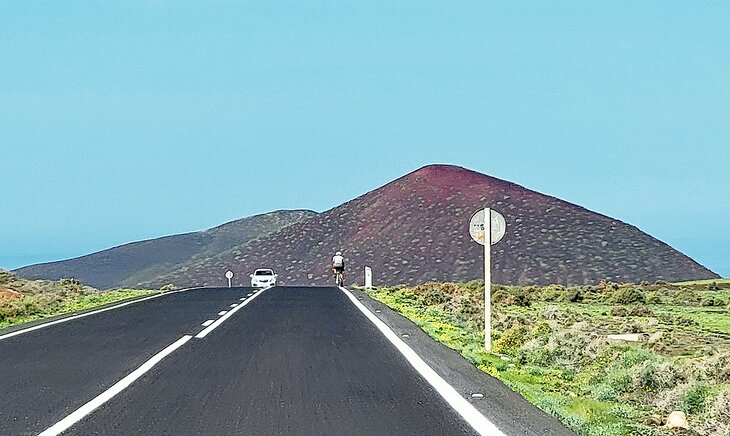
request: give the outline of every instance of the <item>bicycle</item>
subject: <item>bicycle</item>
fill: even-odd
[[[334,270],[334,274],[336,286],[341,287],[345,286],[344,285],[345,275],[343,270]]]

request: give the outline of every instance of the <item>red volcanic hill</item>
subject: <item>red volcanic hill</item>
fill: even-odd
[[[372,266],[375,284],[412,284],[430,281],[463,281],[482,277],[482,247],[471,240],[468,231],[469,218],[476,209],[489,206],[501,212],[507,221],[507,234],[493,249],[493,278],[495,282],[507,284],[578,284],[595,283],[602,279],[626,282],[663,280],[672,281],[718,277],[717,275],[671,247],[630,225],[558,199],[535,192],[514,184],[459,167],[444,165],[429,165],[342,205],[287,227],[264,238],[246,243],[212,257],[191,262],[168,274],[143,284],[157,286],[170,283],[182,286],[201,285],[222,285],[224,272],[231,268],[236,274],[237,283],[245,284],[249,273],[259,267],[272,267],[279,273],[282,284],[327,284],[332,281],[329,270],[330,257],[337,250],[342,250],[349,262],[350,282],[362,281],[362,266]]]

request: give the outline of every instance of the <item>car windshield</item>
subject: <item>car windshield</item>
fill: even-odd
[[[273,275],[273,271],[271,270],[258,270],[253,274],[258,275],[262,275],[269,276]]]

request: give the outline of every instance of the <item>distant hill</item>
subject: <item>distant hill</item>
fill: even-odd
[[[284,210],[258,215],[230,222],[205,231],[182,234],[131,243],[73,259],[27,266],[13,271],[19,276],[31,279],[57,280],[64,278],[74,278],[83,283],[102,289],[130,286],[140,282],[152,280],[167,272],[177,269],[184,263],[208,258],[231,248],[268,235],[299,221],[316,215],[314,211],[302,210]]]
[[[496,282],[507,284],[585,284],[607,279],[620,282],[654,281],[658,279],[676,281],[719,277],[714,273],[673,248],[630,225],[570,203],[530,190],[518,185],[459,167],[444,165],[429,165],[342,205],[284,228],[261,239],[246,242],[211,257],[190,259],[175,270],[142,283],[156,288],[169,282],[180,286],[224,284],[224,270],[232,268],[239,283],[245,283],[248,273],[259,267],[271,267],[277,270],[283,284],[325,284],[331,282],[329,263],[333,252],[342,250],[349,262],[350,282],[362,280],[362,266],[372,266],[375,284],[413,284],[429,281],[463,281],[482,277],[482,247],[473,242],[468,234],[468,225],[471,214],[479,208],[490,206],[504,214],[508,226],[506,236],[493,250],[493,277]]]

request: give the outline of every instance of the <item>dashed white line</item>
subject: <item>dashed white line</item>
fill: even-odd
[[[437,373],[414,351],[393,332],[386,324],[370,311],[346,288],[340,287],[340,289],[352,302],[382,333],[408,361],[411,365],[444,399],[451,407],[481,435],[505,435],[496,426],[483,415],[467,400]]]
[[[217,320],[212,324],[196,335],[195,337],[201,339],[203,338],[224,322],[236,312],[244,307],[254,299],[262,293],[260,291],[249,298],[245,300],[239,305],[229,311],[223,315]],[[263,291],[272,288],[268,287],[261,290]]]
[[[217,314],[220,316],[222,316],[226,314],[228,312],[226,311],[221,311]]]
[[[202,322],[202,326],[206,327],[210,325],[215,321],[213,320],[208,320],[203,323]]]
[[[68,429],[83,418],[122,391],[147,372],[163,359],[190,340],[192,336],[186,335],[181,338],[161,351],[128,375],[116,383],[104,392],[41,433],[38,436],[56,436]]]
[[[237,304],[231,304],[230,307],[232,308],[234,308],[239,305]]]

